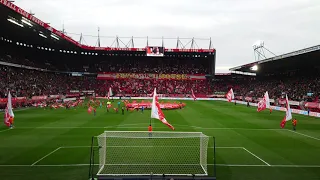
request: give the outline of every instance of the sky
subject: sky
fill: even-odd
[[[135,0],[15,0],[15,4],[29,12],[35,13],[36,17],[48,23],[53,27],[60,30],[64,27],[67,34],[78,41],[83,32],[83,43],[92,46],[97,45],[98,26],[100,28],[101,46],[111,46],[117,35],[126,45],[130,39],[125,37],[135,37],[135,47],[145,47],[148,35],[150,46],[162,46],[161,37],[168,38],[164,40],[164,46],[168,48],[175,48],[177,37],[190,39],[181,39],[182,43],[186,44],[194,37],[198,48],[208,48],[211,37],[213,47],[217,50],[216,65],[216,72],[228,72],[229,68],[255,61],[253,44],[258,41],[263,41],[266,48],[278,55],[320,44],[320,0],[165,0],[157,1]],[[265,53],[268,58],[273,55]]]

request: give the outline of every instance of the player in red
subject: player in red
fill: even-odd
[[[148,127],[149,135],[149,137],[152,137],[152,127],[151,123]]]
[[[296,128],[297,122],[296,117],[292,122],[294,132],[295,130],[296,132]]]

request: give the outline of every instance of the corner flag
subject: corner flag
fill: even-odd
[[[174,130],[174,127],[166,120],[164,115],[160,107],[159,100],[158,102],[158,97],[156,92],[156,88],[154,89],[152,105],[151,110],[151,118],[157,119],[161,121],[162,123],[166,125],[173,130]]]

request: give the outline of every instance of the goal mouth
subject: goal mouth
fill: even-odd
[[[125,177],[136,177],[140,176],[147,177],[153,176],[158,177],[171,176],[187,178],[192,177],[208,177],[208,149],[210,137],[200,132],[182,132],[160,131],[151,132],[145,131],[106,131],[95,138],[97,140],[99,155],[99,166],[97,174],[97,177],[106,178],[114,177],[118,178]]]
[[[116,180],[114,179],[121,180],[216,180],[216,177],[210,176],[193,176],[195,175],[189,176],[184,176],[166,175],[157,176],[155,175],[140,175],[135,176],[131,175],[133,176],[98,176],[97,180]]]
[[[101,168],[97,174],[99,176],[151,176],[149,175],[158,176],[163,176],[164,173],[167,176],[206,176],[208,175],[205,170],[203,166],[200,164],[106,164]]]

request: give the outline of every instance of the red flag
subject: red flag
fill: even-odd
[[[12,107],[11,94],[9,91],[8,96],[8,100],[4,115],[4,122],[6,126],[10,127],[13,123],[14,115]]]
[[[286,96],[286,115],[283,119],[280,124],[281,128],[284,128],[287,121],[291,120],[292,118],[292,116],[290,106],[287,95]]]
[[[88,111],[88,112],[90,115],[92,111],[92,107],[90,106],[87,111]]]
[[[257,108],[258,106],[257,110],[258,112],[262,111],[266,109],[266,103],[265,99],[260,100],[262,101],[259,101]]]
[[[234,98],[234,95],[232,87],[226,95],[226,97],[230,103]]]
[[[193,91],[193,89],[191,89],[193,99],[195,100],[193,101],[197,100],[195,95]]]
[[[259,112],[264,110],[268,108],[270,108],[270,113],[271,111],[270,105],[270,101],[269,97],[268,92],[266,92],[262,100],[260,101],[259,102],[257,108],[258,106],[257,111]]]
[[[7,127],[10,127],[11,123],[10,122],[10,115],[8,109],[8,107],[6,107],[4,115],[4,122]]]
[[[164,114],[161,109],[160,106],[158,99],[157,93],[156,92],[156,88],[154,89],[153,98],[151,112],[151,118],[154,118],[159,120],[164,124],[166,125],[173,130],[175,129],[165,118]]]

